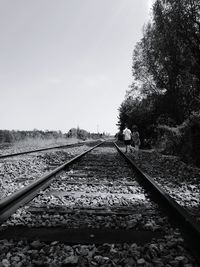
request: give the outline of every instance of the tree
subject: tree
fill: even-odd
[[[132,66],[133,80],[130,90],[126,92],[126,96],[119,109],[119,121],[118,126],[121,131],[126,122],[129,125],[138,124],[145,132],[150,123],[154,124],[158,121],[164,121],[169,124],[180,124],[190,116],[195,111],[199,111],[200,107],[200,11],[200,4],[199,0],[156,0],[153,6],[152,20],[144,27],[143,36],[136,45],[133,52],[133,64]]]

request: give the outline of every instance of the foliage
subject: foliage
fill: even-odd
[[[119,109],[119,121],[118,125],[121,133],[125,126],[125,124],[128,124],[128,127],[131,129],[133,125],[137,125],[140,133],[141,140],[144,141],[142,140],[146,138],[146,136],[152,136],[153,134],[152,130],[150,126],[151,125],[152,125],[155,120],[155,111],[153,103],[154,103],[154,98],[151,96],[142,99],[138,98],[134,98],[130,96],[124,100]]]
[[[54,138],[56,139],[61,137],[65,137],[65,135],[60,131],[43,131],[35,129],[32,131],[19,131],[11,130],[13,131],[5,130],[0,130],[0,143],[10,143],[12,142],[24,140],[28,138],[42,138],[40,139]]]
[[[28,140],[29,138],[34,139],[55,139],[64,138],[75,137],[84,140],[89,139],[87,138],[95,139],[108,136],[105,133],[101,134],[87,132],[87,131],[78,127],[70,129],[68,133],[64,134],[60,131],[50,131],[48,130],[44,131],[35,129],[32,131],[19,131],[11,130],[13,131],[5,130],[0,130],[0,143],[11,143],[17,141],[19,141]]]
[[[170,126],[179,125],[189,118],[193,112],[198,112],[200,109],[200,4],[199,0],[156,0],[153,6],[152,15],[152,20],[144,27],[142,39],[136,45],[133,52],[133,63],[132,65],[133,81],[131,88],[126,94],[126,96],[119,109],[119,129],[121,132],[126,122],[131,128],[133,124],[137,124],[144,138],[151,138],[152,131],[147,131],[157,124],[163,123]]]
[[[195,112],[185,121],[180,125],[177,127],[172,127],[165,125],[158,125],[157,130],[158,137],[159,143],[163,143],[162,144],[161,146],[164,153],[178,155],[185,161],[192,162],[198,165],[200,165],[200,157],[199,153],[200,145],[200,113]]]
[[[71,128],[67,134],[67,137],[74,137],[84,140],[91,138],[92,139],[104,138],[108,135],[104,133],[92,133],[85,131],[87,130],[81,129],[78,127],[76,128]]]

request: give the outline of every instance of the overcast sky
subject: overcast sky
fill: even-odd
[[[152,1],[148,0],[0,0],[0,112],[1,116],[0,129],[31,130],[35,128],[43,130],[61,130],[66,133],[70,128],[78,126],[91,132],[104,131],[112,134],[117,131],[117,124],[118,109],[124,98],[125,92],[132,81],[131,72],[133,47],[142,36],[142,26],[148,21]]]

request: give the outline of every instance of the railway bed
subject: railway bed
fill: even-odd
[[[159,208],[157,203],[151,201],[152,194],[148,193],[147,189],[143,189],[138,182],[138,171],[134,171],[111,143],[105,143],[86,154],[77,163],[73,162],[56,172],[54,177],[42,191],[24,206],[17,209],[1,227],[1,236],[4,240],[5,253],[4,263],[17,257],[22,259],[22,267],[31,262],[36,266],[70,266],[102,266],[168,266],[198,266],[188,249],[178,229],[171,225],[165,213]],[[18,247],[24,253],[18,256]],[[41,256],[42,260],[36,258]],[[11,252],[7,251],[8,246]]]
[[[55,145],[50,147],[46,147],[34,149],[25,150],[21,151],[16,151],[12,153],[7,152],[6,154],[1,154],[0,152],[0,159],[3,159],[13,157],[24,155],[40,152],[46,151],[49,150],[61,149],[65,148],[78,147],[84,145],[94,145],[94,144],[99,142],[99,140],[95,141],[87,141],[74,143],[68,144],[59,145],[55,146]],[[5,150],[3,149],[2,149],[3,151]]]
[[[92,143],[88,142],[81,145],[74,144],[74,146],[70,145],[71,146],[66,148],[61,147],[52,149],[49,151],[43,150],[38,152],[22,154],[14,156],[4,158],[0,158],[0,176],[2,183],[1,194],[0,199],[1,199],[13,193],[23,187],[27,185],[32,181],[36,180],[45,173],[47,173],[68,160],[72,159],[76,155],[80,154],[80,151],[84,152],[90,147]],[[92,144],[96,144],[96,142]]]
[[[168,155],[164,155],[160,154],[155,151],[141,151],[140,158],[136,162],[139,167],[151,176],[159,185],[163,187],[166,192],[180,205],[185,209],[200,223],[200,214],[199,210],[200,202],[200,169],[193,165],[189,165],[183,162],[177,157]],[[133,154],[130,152],[129,157],[133,159]]]

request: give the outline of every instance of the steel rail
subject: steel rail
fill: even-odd
[[[38,152],[49,150],[63,148],[77,147],[81,146],[85,144],[89,144],[93,141],[91,141],[86,142],[81,142],[70,144],[63,145],[59,146],[50,147],[42,148],[34,150],[30,150],[8,154],[0,155],[0,159],[2,159],[16,156],[21,155],[33,153]],[[97,141],[96,140],[94,141],[93,142]]]
[[[153,201],[157,203],[159,207],[167,213],[170,219],[170,221],[180,229],[183,236],[191,251],[200,264],[200,227],[187,211],[182,207],[173,199],[169,195],[165,190],[152,179],[149,175],[145,173],[126,155],[123,152],[115,142],[114,144],[115,146],[120,153],[127,161],[138,175],[138,182],[150,193],[150,197]]]
[[[5,220],[9,218],[11,214],[15,212],[20,206],[22,206],[31,200],[37,195],[40,190],[42,190],[48,186],[53,178],[55,174],[59,173],[59,172],[77,161],[92,150],[101,145],[106,141],[104,141],[100,143],[91,148],[70,160],[56,168],[52,171],[33,182],[22,188],[16,192],[11,195],[4,198],[4,199],[0,200],[0,224],[2,224]]]

